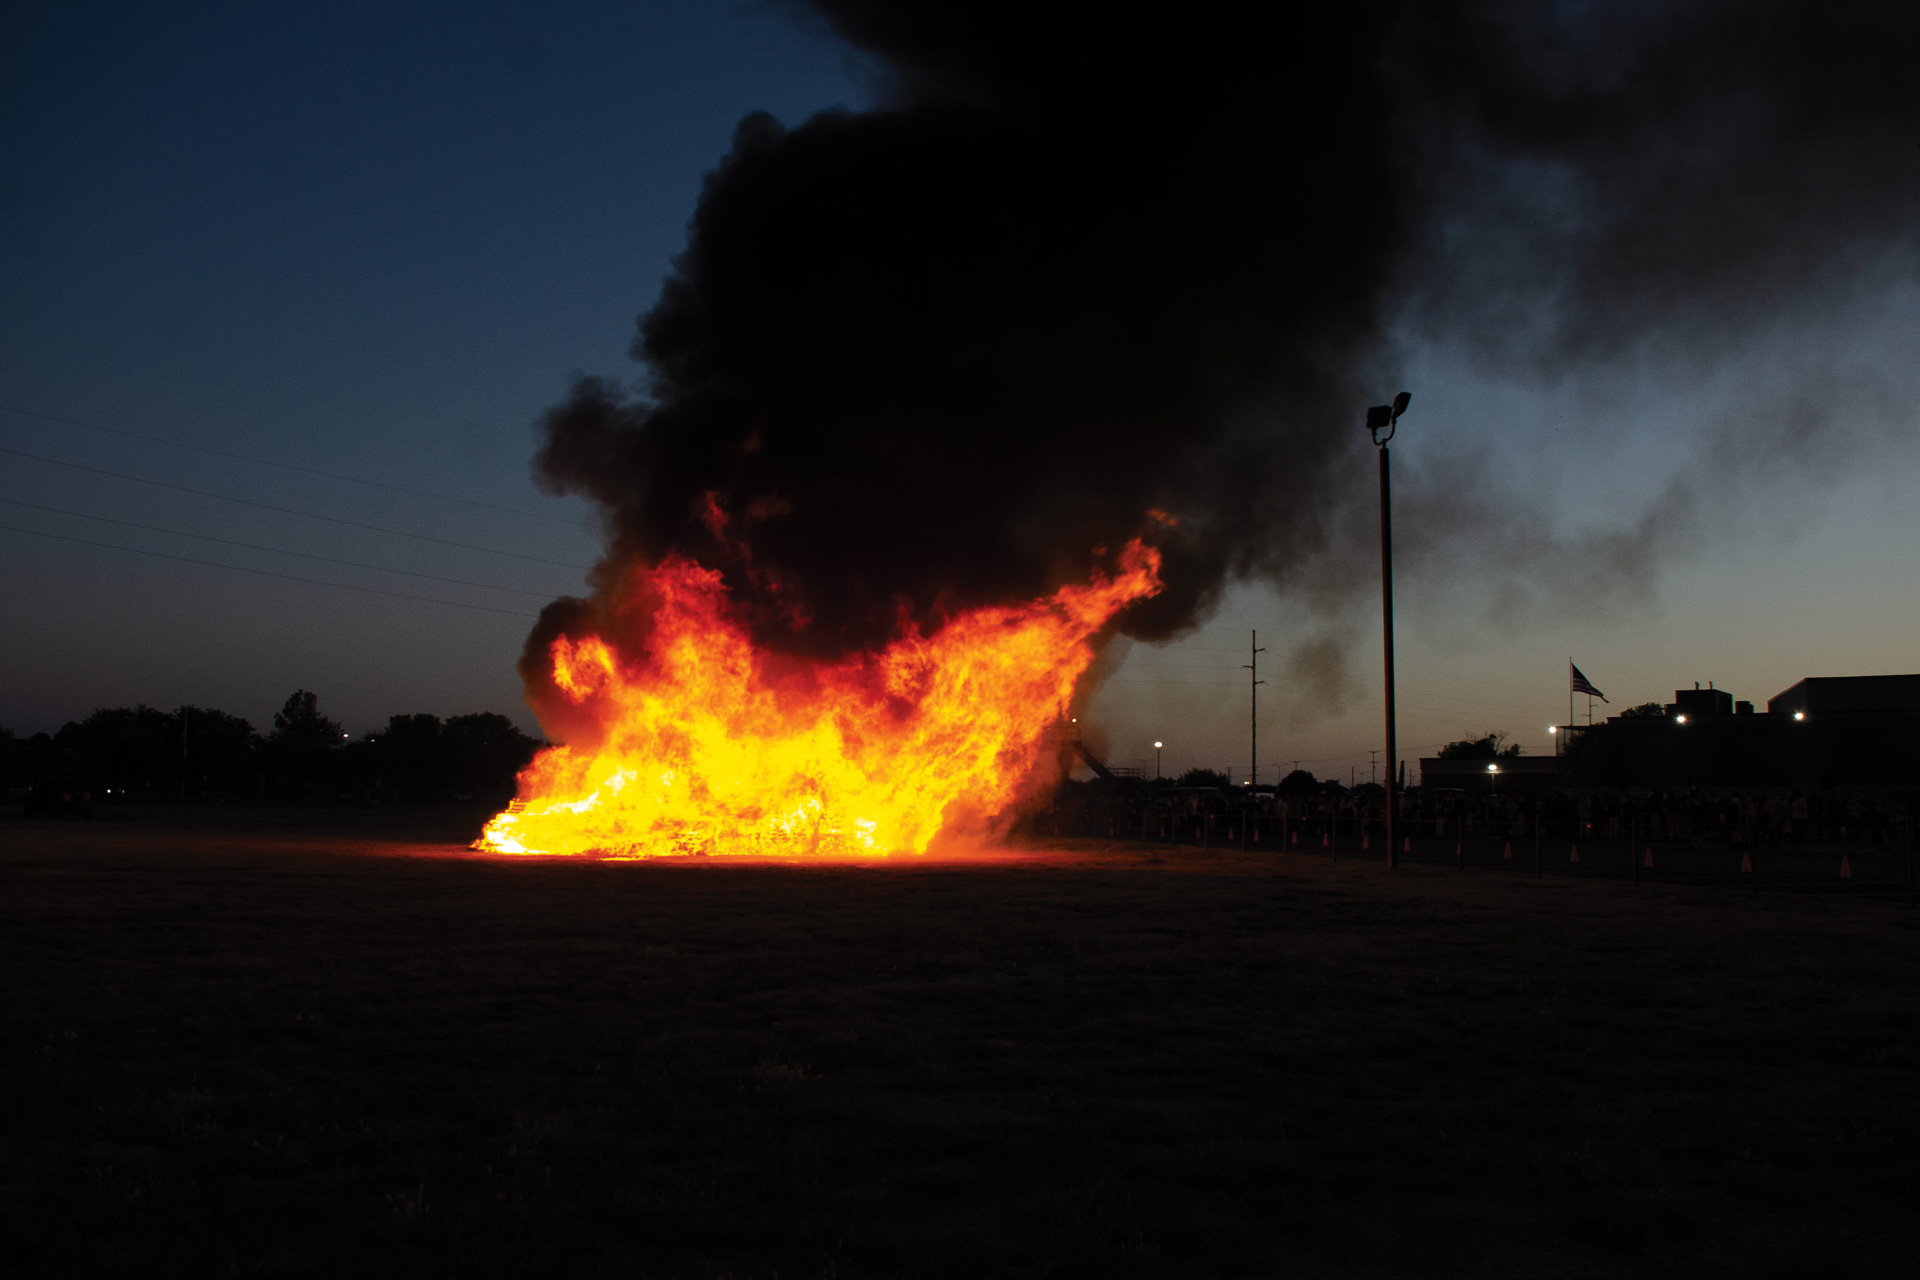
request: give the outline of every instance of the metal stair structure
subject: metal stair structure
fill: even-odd
[[[1143,770],[1136,767],[1113,766],[1079,740],[1074,740],[1071,745],[1099,778],[1111,781],[1126,779],[1140,780],[1144,778]]]

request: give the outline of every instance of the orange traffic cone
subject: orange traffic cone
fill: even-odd
[[[1840,878],[1845,879],[1852,879],[1849,860],[1844,854],[1841,861]]]
[[[1325,848],[1329,847],[1329,838],[1327,833],[1323,833],[1322,843],[1322,847]]]
[[[1411,853],[1411,842],[1410,837],[1406,837],[1404,841],[1403,848],[1403,853]]]
[[[1571,847],[1569,863],[1578,863],[1580,859],[1578,853],[1577,844]]]
[[[1752,873],[1752,866],[1749,854],[1745,849],[1742,852],[1741,873]]]
[[[1650,869],[1655,866],[1652,849],[1649,845],[1645,851],[1643,867]]]
[[[1365,850],[1370,849],[1370,837],[1367,833],[1363,832],[1362,843],[1362,849]]]
[[[1511,860],[1513,855],[1510,841],[1504,843],[1503,850],[1503,860]]]
[[[1299,833],[1297,829],[1291,833],[1291,844],[1298,847],[1299,841]]]
[[[1257,826],[1252,829],[1252,842],[1256,844],[1260,843],[1260,830]]]

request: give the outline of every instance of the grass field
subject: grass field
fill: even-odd
[[[493,861],[463,855],[474,814],[161,815],[82,824],[0,821],[0,1225],[10,1274],[733,1276],[1872,1276],[1905,1274],[1915,1250],[1912,1202],[1920,1133],[1920,924],[1899,904],[1435,869],[1066,841],[985,863],[826,867]]]

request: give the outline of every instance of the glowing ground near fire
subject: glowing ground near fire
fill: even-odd
[[[1124,605],[1158,592],[1158,554],[1136,541],[1124,548],[1115,572],[1030,603],[965,610],[928,635],[909,625],[885,649],[813,665],[758,649],[735,616],[719,575],[678,557],[636,571],[628,593],[631,636],[559,636],[550,647],[553,682],[586,716],[592,736],[544,751],[520,777],[520,800],[489,823],[477,847],[490,852],[630,858],[695,854],[843,859],[925,852],[937,839],[989,835],[1022,799],[1053,779],[1058,743],[1052,738],[1096,652],[1092,641]]]

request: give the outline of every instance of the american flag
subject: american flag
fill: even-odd
[[[1570,662],[1570,687],[1572,692],[1586,694],[1600,698],[1603,703],[1607,702],[1605,695],[1589,681],[1579,669]]]

